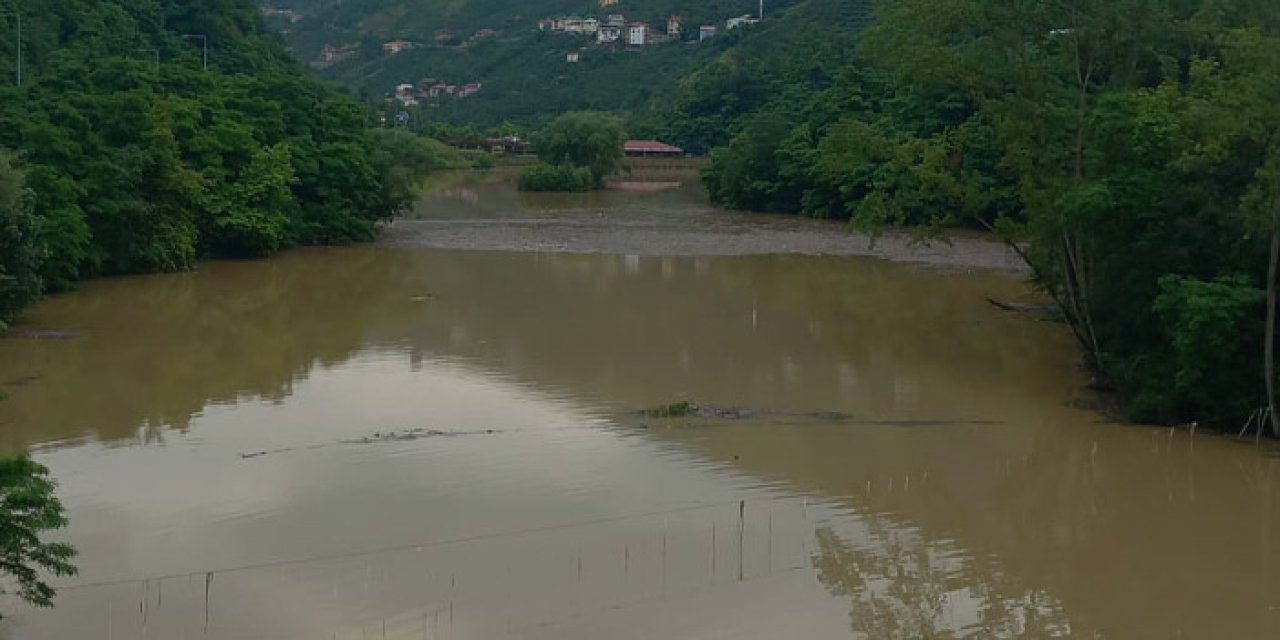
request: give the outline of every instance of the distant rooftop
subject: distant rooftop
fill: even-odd
[[[654,140],[629,140],[624,143],[624,151],[629,154],[684,154],[683,149]]]

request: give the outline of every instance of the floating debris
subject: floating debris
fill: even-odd
[[[700,407],[687,401],[680,401],[675,403],[664,405],[650,409],[642,410],[641,415],[658,418],[681,417],[696,415]]]
[[[0,382],[0,386],[11,387],[19,387],[28,385],[40,380],[44,377],[40,375],[27,375]]]
[[[71,330],[38,329],[22,328],[13,328],[6,331],[0,332],[0,338],[9,339],[50,340],[69,340],[79,338],[85,336],[84,332]]]
[[[913,427],[927,427],[961,425],[996,425],[1004,422],[991,420],[915,419],[887,420],[883,419],[861,419],[839,411],[803,411],[732,406],[701,405],[685,401],[673,403],[639,411],[641,416],[660,419],[683,418],[694,418],[708,420],[742,420],[772,417],[796,418],[834,423],[880,426]]]
[[[492,435],[500,432],[493,429],[475,431],[445,431],[421,428],[381,432],[374,432],[372,435],[326,443],[258,451],[239,454],[242,459],[251,459],[274,454],[306,450],[310,450],[345,445],[357,445],[383,443],[405,442],[434,437],[455,437],[477,435]]]
[[[496,430],[491,430],[467,432],[453,432],[428,429],[409,429],[409,430],[386,432],[376,432],[369,436],[341,441],[342,444],[368,444],[384,442],[403,442],[432,437],[454,437],[466,435],[482,435],[495,434]]]

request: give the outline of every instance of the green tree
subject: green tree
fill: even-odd
[[[291,153],[287,143],[254,150],[247,165],[236,178],[222,183],[207,206],[211,215],[211,228],[206,230],[209,249],[212,254],[233,257],[258,257],[270,255],[286,244],[290,212],[294,204],[290,188],[296,182],[291,161]]]
[[[733,208],[763,211],[792,211],[796,200],[787,193],[777,152],[791,132],[791,124],[779,116],[765,113],[756,118],[726,146],[718,149],[712,154],[712,162],[704,169],[703,179],[714,202]]]
[[[183,270],[208,257],[257,257],[297,244],[366,241],[376,236],[378,222],[404,209],[423,173],[440,168],[440,147],[422,139],[387,141],[368,131],[365,108],[304,73],[273,35],[262,31],[253,0],[221,0],[196,6],[177,0],[42,3],[35,0],[8,0],[8,8],[24,14],[25,81],[22,87],[0,86],[0,145],[18,152],[26,182],[13,182],[5,162],[6,193],[0,235],[0,319],[9,320],[42,289],[65,290],[87,277],[108,274]],[[211,47],[209,69],[204,69],[200,50],[184,34],[207,34]],[[0,49],[15,47],[10,31],[0,30]],[[135,52],[144,47],[159,53],[159,64]]]
[[[564,165],[553,165],[545,163],[539,163],[521,172],[517,187],[519,191],[538,192],[583,192],[592,190],[595,186],[594,178],[589,169]]]
[[[539,159],[550,165],[564,165],[589,169],[595,187],[601,187],[605,178],[623,171],[625,167],[623,146],[626,138],[621,119],[610,114],[598,112],[571,112],[558,117],[546,126],[533,140]]]
[[[47,532],[62,528],[67,524],[62,505],[54,494],[56,486],[45,467],[24,456],[0,459],[0,573],[13,579],[17,585],[16,595],[31,604],[43,607],[52,606],[55,590],[41,577],[41,571],[58,577],[74,575],[77,569],[70,562],[77,552],[67,543],[42,541],[42,536]]]
[[[405,210],[416,198],[423,179],[431,173],[446,168],[449,151],[441,143],[397,129],[376,129],[369,132],[372,160],[380,176],[381,188],[380,200],[376,207],[377,215],[382,219],[389,219]]]
[[[0,148],[0,331],[24,308],[34,302],[41,294],[41,282],[38,271],[42,252],[38,242],[37,220],[32,211],[31,193],[26,189],[22,172],[15,165],[15,160],[10,152]]]

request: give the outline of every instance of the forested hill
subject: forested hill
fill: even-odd
[[[593,0],[462,0],[451,2],[411,2],[401,0],[261,0],[270,25],[282,31],[291,49],[325,76],[338,81],[369,100],[381,99],[406,82],[424,91],[430,84],[478,85],[478,90],[462,99],[433,96],[418,100],[425,118],[488,127],[508,122],[537,127],[550,116],[572,109],[598,109],[630,112],[643,120],[646,114],[664,111],[678,100],[691,76],[722,58],[737,56],[753,57],[769,74],[800,61],[837,67],[841,55],[817,56],[814,51],[837,52],[870,18],[870,0],[765,0],[763,22],[727,29],[727,19],[759,13],[759,0],[620,0],[615,4]],[[596,37],[539,28],[539,21],[564,16],[592,17],[604,21],[609,14],[624,14],[626,21],[647,23],[649,43],[642,47],[628,47],[622,42],[600,44]],[[718,34],[699,43],[699,26],[716,25]],[[667,35],[669,21],[674,16],[680,19],[679,35]],[[803,55],[792,55],[797,47],[811,50]],[[387,49],[388,42],[406,48]]]
[[[346,242],[373,238],[376,220],[393,214],[409,198],[412,179],[439,159],[430,143],[404,134],[394,145],[386,142],[393,132],[368,130],[365,107],[314,79],[287,51],[277,35],[264,28],[254,0],[0,0],[5,29],[0,29],[0,327],[46,291],[70,287],[83,278],[97,275],[187,269],[204,256],[262,256],[293,244]],[[17,17],[21,18],[21,83],[19,79]]]

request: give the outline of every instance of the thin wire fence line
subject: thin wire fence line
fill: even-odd
[[[708,503],[566,523],[554,524],[500,532],[493,532],[443,540],[396,545],[379,548],[239,565],[222,568],[149,576],[116,579],[87,583],[55,586],[55,590],[62,592],[101,588],[216,574],[224,574],[368,556],[405,551],[445,547],[460,544],[566,530],[666,515],[740,506],[746,504],[746,499],[720,503]],[[807,497],[798,496],[756,500],[750,501],[756,503],[775,503],[779,501],[803,499],[806,506],[820,506],[821,503]]]
[[[677,589],[654,596],[642,596],[637,599],[609,605],[602,605],[588,611],[577,612],[555,619],[527,624],[512,628],[508,633],[524,633],[551,628],[563,624],[585,619],[591,616],[616,612],[643,606],[662,603],[677,598],[687,598],[738,585],[757,582],[811,569],[812,565],[805,563],[799,563],[780,568],[764,573],[720,583],[696,586],[686,589]]]
[[[553,618],[512,626],[504,632],[505,636],[520,635],[549,630],[561,625],[569,624],[587,619],[593,616],[610,614],[685,598],[694,597],[737,585],[757,583],[812,569],[812,564],[801,562],[766,572],[724,582],[694,586],[684,589],[675,589],[657,594],[645,595],[612,604],[604,604],[581,611],[577,611]],[[383,637],[379,635],[370,635],[369,629],[379,629],[380,624],[400,618],[407,620],[422,620],[417,626],[394,622],[386,638],[420,637],[413,629],[439,634],[438,629],[427,630],[427,616],[448,612],[448,606],[442,603],[435,606],[389,616],[385,619],[353,624],[339,630],[331,630],[328,636],[317,636],[310,632],[289,633],[285,635],[253,636],[259,640],[298,640],[302,638],[345,638],[358,636],[365,639]],[[443,625],[449,631],[447,620]]]

